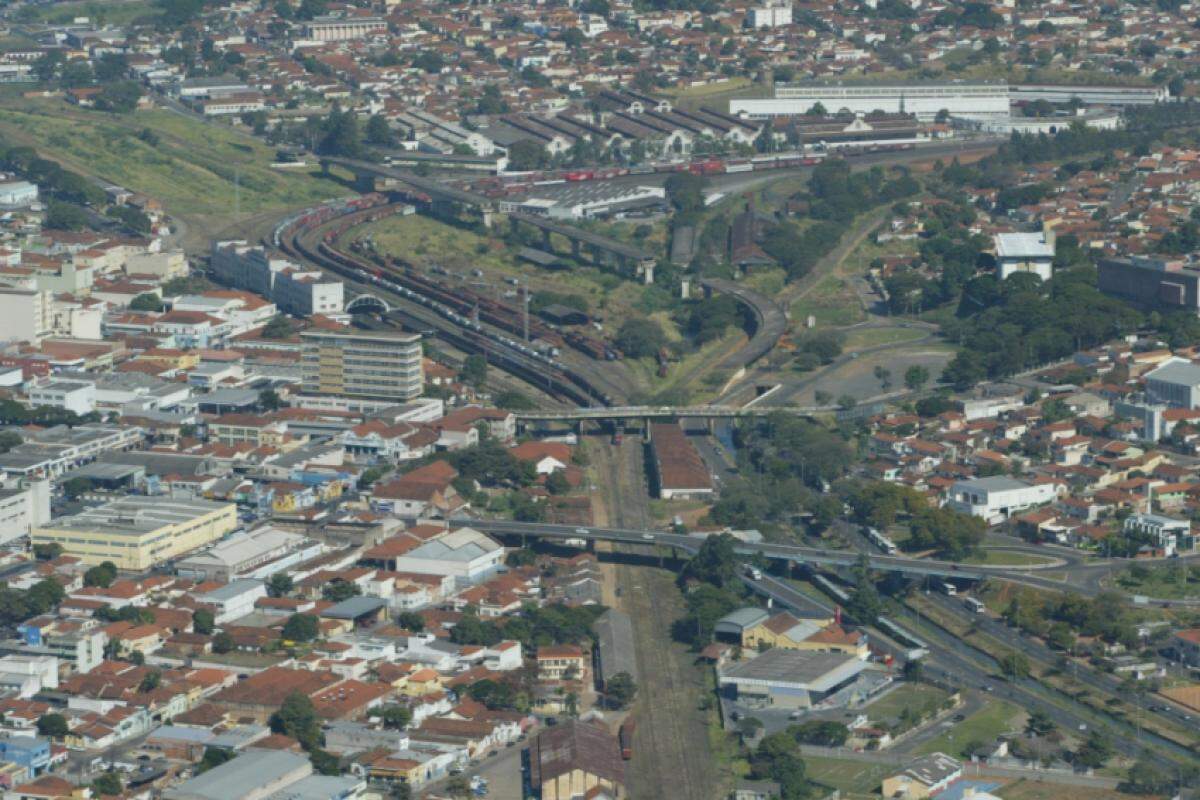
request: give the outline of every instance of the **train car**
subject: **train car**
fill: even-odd
[[[697,161],[687,165],[686,169],[693,174],[700,175],[705,175],[716,174],[725,171],[725,165],[723,161],[719,159],[706,159],[708,160]]]
[[[725,164],[725,173],[731,173],[746,172],[750,171],[754,168],[752,162],[744,160],[731,160]]]
[[[629,718],[619,727],[618,738],[621,751],[621,755],[624,760],[630,760],[633,755],[633,738],[636,731],[636,722],[633,718]]]
[[[572,171],[566,172],[563,176],[565,180],[571,182],[591,180],[595,177],[595,172],[588,170],[584,170],[580,171]]]

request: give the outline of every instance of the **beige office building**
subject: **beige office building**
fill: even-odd
[[[235,504],[153,497],[130,496],[75,515],[54,520],[49,524],[33,528],[31,535],[33,545],[55,543],[61,545],[66,553],[94,565],[109,560],[122,570],[144,570],[206,546],[238,528],[239,522]]]
[[[422,352],[419,335],[390,332],[340,331],[313,330],[301,333],[303,389],[306,393],[377,398],[404,402],[419,397],[423,388]]]

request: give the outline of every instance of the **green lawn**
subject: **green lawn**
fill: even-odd
[[[60,100],[27,100],[7,98],[0,108],[0,139],[36,147],[41,155],[61,161],[66,166],[159,199],[169,212],[179,215],[230,217],[236,204],[244,214],[303,206],[348,193],[344,186],[314,173],[272,170],[273,149],[250,136],[218,123],[206,123],[165,110],[146,110],[127,115],[115,115],[78,109]]]
[[[918,340],[926,335],[925,331],[920,329],[896,327],[864,328],[846,331],[843,351],[853,351],[883,345],[896,344]]]
[[[1168,599],[1191,598],[1200,597],[1200,568],[1187,566],[1183,561],[1174,563],[1154,566],[1136,565],[1118,576],[1115,581],[1121,588],[1132,594]]]
[[[910,708],[918,712],[927,712],[933,709],[940,709],[949,696],[945,691],[926,684],[902,684],[881,698],[866,706],[863,710],[873,722],[883,724],[893,724],[899,719],[903,709]]]
[[[76,17],[87,17],[95,26],[126,26],[135,21],[141,24],[151,22],[162,13],[151,0],[123,0],[116,2],[96,2],[96,0],[80,0],[75,2],[60,2],[43,6],[25,6],[19,15],[22,22],[53,24],[64,24],[72,22]]]
[[[866,317],[852,286],[848,281],[835,275],[828,275],[819,280],[813,289],[792,304],[791,317],[799,325],[804,325],[809,314],[814,317],[817,326],[847,326],[863,321]]]
[[[1003,701],[994,701],[938,737],[923,744],[918,751],[922,753],[942,752],[957,757],[968,743],[978,740],[989,742],[1004,734],[1015,732],[1024,713],[1019,707]]]
[[[810,779],[828,787],[841,790],[843,797],[877,796],[883,778],[894,772],[894,768],[885,764],[875,764],[846,759],[804,756],[807,774]]]

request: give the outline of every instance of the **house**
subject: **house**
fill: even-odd
[[[440,516],[446,517],[466,507],[466,503],[459,496],[452,483],[459,473],[447,462],[439,460],[415,469],[396,479],[377,484],[371,488],[370,501],[373,509],[381,513],[388,513],[406,517]]]
[[[1053,230],[1043,233],[999,233],[994,236],[994,242],[999,279],[1003,281],[1012,275],[1021,272],[1037,275],[1043,281],[1050,281],[1055,253],[1055,240]]]
[[[571,447],[565,443],[557,442],[545,442],[532,441],[522,443],[511,449],[510,454],[519,461],[533,463],[537,475],[549,475],[556,471],[564,469],[571,463]]]
[[[904,771],[883,779],[881,791],[884,798],[900,798],[904,800],[917,800],[930,797],[943,791],[963,775],[962,763],[944,753],[934,753],[914,761]]]
[[[621,800],[627,799],[624,765],[616,737],[597,724],[575,720],[570,720],[562,724],[543,730],[533,741],[528,750],[530,785],[542,800],[574,800],[578,798]]]
[[[580,679],[584,676],[587,660],[582,649],[576,645],[541,646],[537,651],[538,680],[543,681],[556,681],[576,679]]]
[[[1192,667],[1200,667],[1200,628],[1190,628],[1177,631],[1170,641],[1168,648],[1173,656],[1182,663]]]
[[[760,649],[772,647],[819,652],[834,652],[847,654],[866,659],[869,653],[866,634],[859,632],[846,630],[837,622],[827,625],[811,620],[801,620],[786,612],[776,614],[744,631],[742,637],[742,647]]]
[[[781,787],[779,783],[774,781],[759,781],[739,780],[730,800],[777,800],[781,795]]]

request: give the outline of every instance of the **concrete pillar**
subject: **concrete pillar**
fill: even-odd
[[[715,433],[716,422],[714,417],[708,417],[706,421],[707,430],[710,436]]]
[[[651,261],[643,264],[642,267],[642,273],[645,284],[649,285],[654,283],[654,263]]]
[[[644,428],[643,437],[644,441],[648,443],[651,442],[652,437],[651,430],[651,419],[647,417],[643,420]]]
[[[496,212],[490,209],[484,209],[482,212],[482,222],[485,228],[490,229],[493,227],[496,221]]]

